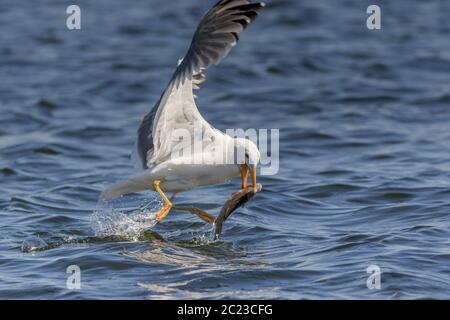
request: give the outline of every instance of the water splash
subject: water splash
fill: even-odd
[[[133,241],[137,241],[144,231],[152,227],[156,224],[156,214],[162,204],[161,200],[157,197],[149,199],[145,199],[138,207],[130,207],[130,201],[134,201],[132,197],[127,197],[126,201],[122,199],[117,200],[109,204],[99,204],[97,209],[92,215],[90,221],[91,227],[94,231],[96,237],[119,236]]]
[[[191,241],[191,244],[197,246],[203,246],[213,244],[218,241],[214,238],[214,230],[211,228],[210,227],[207,233],[200,234],[196,236],[195,235]]]
[[[25,239],[22,244],[21,249],[22,252],[27,253],[39,251],[44,250],[49,245],[41,238],[36,236],[32,236]]]

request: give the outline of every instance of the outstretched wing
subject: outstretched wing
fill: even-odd
[[[239,35],[258,15],[257,11],[266,5],[263,3],[252,3],[248,0],[221,0],[204,16],[195,33],[190,47],[185,57],[175,73],[174,79],[177,85],[181,84],[187,79],[192,79],[192,76],[197,74],[212,64],[218,64],[229,52],[233,46],[235,46],[239,39]]]
[[[194,98],[193,89],[197,89],[204,80],[204,70],[212,64],[218,64],[229,52],[239,39],[239,35],[258,15],[257,11],[265,6],[263,2],[253,3],[248,0],[220,0],[202,19],[195,33],[188,51],[176,70],[168,86],[155,106],[144,118],[138,131],[138,137],[135,148],[134,155],[135,161],[140,168],[145,169],[163,161],[170,156],[171,146],[178,141],[173,141],[170,134],[174,129],[184,129],[192,131],[195,126],[201,123],[205,130],[216,130],[206,122],[198,111]]]

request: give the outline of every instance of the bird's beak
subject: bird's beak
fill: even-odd
[[[257,180],[256,170],[256,166],[252,166],[250,170],[251,171],[252,183],[252,187],[255,188],[256,188]]]
[[[242,189],[246,189],[247,187],[247,181],[249,173],[250,172],[252,180],[252,187],[255,188],[256,186],[257,180],[256,171],[256,167],[247,165],[248,164],[244,164],[242,165],[241,166],[241,171],[242,185]]]
[[[242,166],[241,164],[241,171],[242,185],[242,189],[246,189],[247,187],[247,181],[249,172],[249,168],[247,164],[243,164]]]

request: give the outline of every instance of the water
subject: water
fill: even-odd
[[[378,1],[382,8],[382,31],[370,31],[365,27],[366,9],[371,1],[272,0],[259,18],[242,36],[239,44],[222,64],[207,71],[207,81],[199,94],[199,107],[207,119],[218,128],[280,128],[281,166],[278,175],[259,178],[264,190],[226,221],[221,241],[211,241],[212,228],[188,213],[172,212],[164,223],[152,227],[152,214],[159,201],[151,191],[124,200],[118,209],[97,206],[98,195],[110,183],[132,173],[129,156],[138,123],[159,96],[179,58],[183,56],[201,14],[214,1],[133,1],[132,5],[117,0],[77,1],[82,9],[82,31],[68,31],[65,26],[67,1],[38,0],[31,7],[24,1],[1,0],[0,7],[0,203],[1,238],[0,245],[0,297],[49,299],[96,298],[153,299],[176,298],[281,298],[290,299],[379,298],[410,299],[450,297],[450,142],[450,47],[449,1]],[[216,215],[227,197],[239,187],[239,180],[225,185],[201,189],[180,195],[176,204],[197,206]],[[66,289],[66,268],[77,264],[82,271],[80,291]],[[382,271],[380,291],[366,288],[368,265],[378,265]]]

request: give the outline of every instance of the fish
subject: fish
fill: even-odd
[[[256,184],[256,187],[250,186],[232,194],[223,206],[219,214],[215,220],[214,223],[215,226],[214,239],[217,240],[219,239],[222,232],[222,228],[224,223],[230,215],[240,207],[244,206],[246,203],[256,195],[256,193],[261,192],[262,188],[262,184]]]

